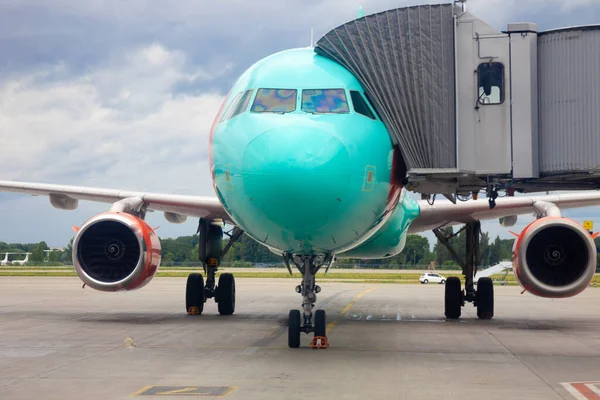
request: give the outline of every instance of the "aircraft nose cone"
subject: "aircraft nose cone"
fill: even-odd
[[[340,141],[327,132],[312,128],[286,127],[266,131],[253,140],[246,149],[243,159],[243,180],[245,192],[254,208],[259,210],[262,217],[299,237],[330,222],[332,216],[343,201],[350,180],[350,168],[348,151]]]

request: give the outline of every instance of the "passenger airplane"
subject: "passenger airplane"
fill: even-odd
[[[33,253],[16,253],[6,252],[8,253],[0,253],[0,255],[4,254],[4,258],[0,260],[0,266],[4,266],[14,264],[23,265],[29,262],[29,256]],[[12,255],[23,255],[26,257],[22,260],[15,260],[9,261],[9,256]]]
[[[286,266],[295,265],[302,274],[302,283],[295,289],[303,298],[302,311],[292,309],[289,314],[288,345],[293,348],[299,347],[301,333],[314,333],[315,337],[326,337],[326,318],[324,310],[313,311],[319,290],[314,277],[321,267],[329,268],[336,257],[381,258],[396,255],[403,249],[407,235],[457,224],[466,224],[470,243],[477,243],[478,221],[534,213],[538,218],[521,232],[513,250],[513,267],[520,284],[534,295],[556,298],[574,296],[588,286],[596,270],[596,248],[591,234],[578,224],[561,216],[560,209],[600,205],[599,192],[535,197],[511,197],[498,200],[496,208],[490,209],[486,201],[470,201],[457,204],[438,202],[433,205],[413,199],[402,185],[403,176],[397,175],[400,152],[394,148],[387,131],[356,78],[342,66],[315,53],[313,48],[301,48],[280,52],[261,60],[248,69],[233,86],[216,117],[210,133],[210,164],[216,198],[138,192],[34,183],[0,181],[0,191],[48,196],[53,207],[66,210],[76,209],[79,199],[113,204],[108,212],[94,216],[77,229],[73,246],[73,261],[77,274],[90,287],[104,291],[132,290],[145,286],[154,276],[162,259],[158,236],[144,220],[147,210],[162,211],[169,222],[181,223],[188,217],[200,218],[200,258],[207,278],[196,272],[188,277],[186,291],[186,312],[201,315],[207,298],[215,297],[219,313],[229,315],[235,311],[235,282],[232,274],[221,274],[217,284],[215,276],[221,257],[230,247],[221,248],[223,222],[234,226],[230,243],[244,233],[283,257]],[[459,318],[465,302],[475,302],[480,319],[492,319],[494,310],[493,287],[490,278],[481,278],[475,291],[473,280],[476,269],[476,253],[470,248],[471,259],[464,262],[465,290],[458,277],[448,278],[445,291],[445,314],[447,318]]]

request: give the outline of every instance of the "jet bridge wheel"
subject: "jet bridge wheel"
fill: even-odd
[[[290,310],[289,314],[288,327],[288,346],[291,348],[300,348],[301,321],[301,314],[299,310]]]
[[[205,295],[204,280],[202,274],[198,273],[192,273],[187,277],[186,290],[186,312],[190,315],[198,315],[202,314],[204,306],[205,300]]]
[[[489,320],[493,318],[494,314],[494,291],[493,282],[490,277],[485,277],[479,279],[477,287],[476,298],[475,302],[477,309],[477,315],[479,319],[485,320]]]
[[[456,277],[450,277],[446,280],[445,289],[445,314],[446,318],[451,319],[456,319],[460,318],[461,314],[462,300],[462,294],[461,283],[460,278]]]
[[[225,273],[220,275],[217,290],[216,300],[218,304],[218,310],[221,315],[232,315],[235,310],[235,296],[236,298],[235,283],[234,276],[229,273]]]

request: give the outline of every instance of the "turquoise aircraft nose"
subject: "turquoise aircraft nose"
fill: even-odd
[[[341,210],[349,184],[350,176],[350,161],[347,149],[339,140],[325,131],[309,127],[289,126],[266,131],[258,136],[247,146],[243,159],[243,181],[245,193],[253,210],[259,218],[266,219],[282,228],[285,235],[291,235],[290,239],[294,240],[315,239],[325,225],[332,223],[341,216]]]

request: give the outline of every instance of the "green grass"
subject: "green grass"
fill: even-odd
[[[369,280],[390,281],[408,281],[417,282],[420,274],[402,274],[398,273],[394,274],[376,273],[342,273],[330,274],[318,273],[316,277],[320,280],[361,280],[365,281]],[[0,271],[0,276],[77,276],[75,272],[71,270],[56,270],[37,270],[33,271],[21,270]],[[234,272],[236,277],[241,278],[270,278],[293,279],[300,279],[301,275],[296,271],[292,277],[286,272]],[[188,277],[189,271],[175,271],[161,270],[157,273],[157,277]]]
[[[0,277],[27,277],[38,276],[63,277],[78,276],[74,271],[68,271],[63,271],[0,271]]]
[[[324,272],[319,272],[316,277],[321,281],[331,281],[359,283],[397,283],[414,284],[419,282],[420,274],[414,273],[375,273],[363,272],[359,273],[347,272],[340,272],[325,275]],[[40,269],[36,270],[29,270],[26,268],[19,269],[11,268],[11,270],[5,271],[0,270],[0,277],[76,277],[77,275],[72,269],[72,267],[53,267],[45,270]],[[243,271],[237,272],[233,271],[236,278],[291,279],[300,279],[300,275],[297,271],[291,276],[286,272],[249,272]],[[163,269],[157,273],[157,277],[187,277],[190,273],[188,269],[178,268],[177,272]],[[508,274],[505,279],[508,285],[517,285],[514,275]],[[600,274],[596,274],[592,281],[592,285],[600,286]],[[494,275],[493,279],[501,280],[504,275]],[[197,269],[193,270],[202,271]]]

